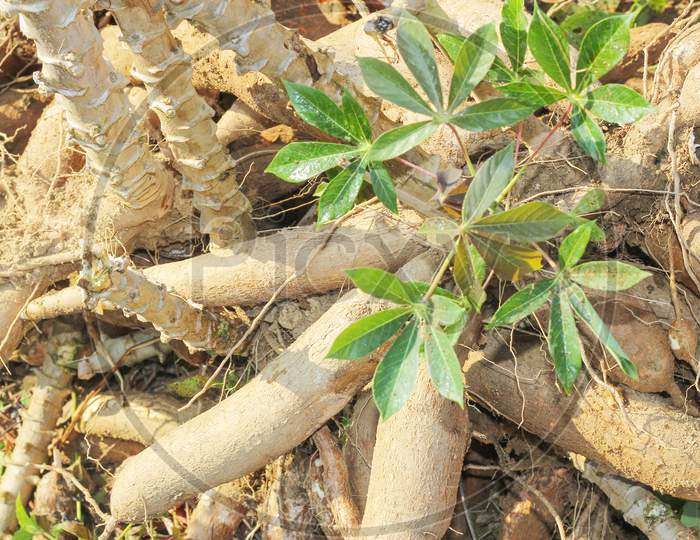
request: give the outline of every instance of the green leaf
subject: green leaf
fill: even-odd
[[[373,192],[382,203],[386,207],[392,212],[398,214],[398,206],[397,197],[394,185],[393,180],[387,168],[381,162],[375,162],[370,165],[370,175]]]
[[[351,210],[362,185],[365,172],[364,165],[359,162],[355,162],[342,171],[329,182],[320,197],[318,211],[318,223],[324,223],[341,217]]]
[[[375,402],[378,408],[382,419],[385,420],[397,412],[409,398],[413,392],[416,384],[418,370],[420,345],[418,321],[414,318],[395,340],[379,364],[374,375],[372,389]]]
[[[485,278],[486,270],[486,263],[473,245],[467,243],[463,237],[460,237],[455,245],[454,267],[453,272],[454,278],[462,293],[466,295],[477,290],[481,290],[482,285]]]
[[[265,172],[273,174],[286,181],[294,183],[302,182],[334,167],[339,166],[348,159],[356,156],[361,152],[354,147],[340,144],[315,142],[295,142],[285,146],[278,152],[265,170]]]
[[[437,110],[443,110],[443,99],[441,85],[431,37],[425,26],[416,18],[405,11],[400,18],[397,34],[397,45],[402,58],[415,78]]]
[[[497,88],[505,95],[536,108],[542,108],[565,98],[567,95],[557,89],[527,82],[513,82]]]
[[[565,35],[558,25],[541,10],[536,3],[528,35],[528,45],[534,57],[545,72],[557,83],[567,90],[571,90],[571,72],[569,57],[569,47]]]
[[[514,73],[498,56],[496,56],[490,70],[485,79],[496,84],[509,83],[518,80],[518,74]]]
[[[527,19],[525,15],[525,11],[524,0],[506,0],[503,5],[501,13],[500,33],[502,41],[508,55],[512,67],[516,70],[520,69],[525,59],[527,44]]]
[[[343,111],[345,118],[345,122],[348,128],[353,134],[356,140],[363,142],[370,142],[372,138],[372,133],[369,121],[363,109],[353,95],[349,92],[347,88],[343,88],[343,95],[342,99]]]
[[[370,149],[368,155],[368,161],[385,161],[398,156],[419,145],[426,139],[435,132],[438,126],[430,121],[426,121],[402,126],[383,133],[375,140]]]
[[[465,310],[458,302],[449,298],[439,295],[434,295],[429,299],[432,306],[432,323],[442,326],[449,326],[458,322],[462,317]]]
[[[497,235],[515,242],[525,243],[538,242],[550,239],[572,222],[572,217],[551,205],[540,201],[533,201],[513,208],[509,210],[479,219],[470,225],[470,229],[481,234]]]
[[[469,223],[481,217],[495,201],[511,180],[515,164],[514,157],[514,144],[510,144],[488,158],[479,168],[464,198],[462,209],[462,219],[464,223]]]
[[[490,268],[492,268],[498,277],[503,280],[518,281],[527,274],[542,269],[541,255],[537,250],[530,247],[510,243],[498,237],[472,234],[470,239]]]
[[[583,286],[594,289],[608,291],[619,291],[628,289],[651,275],[650,273],[642,270],[633,265],[614,260],[598,261],[583,263],[571,269],[570,275],[571,279]]]
[[[550,299],[556,281],[551,279],[536,282],[526,286],[514,294],[500,306],[487,325],[489,329],[499,326],[509,326],[532,314],[545,304]]]
[[[446,217],[433,217],[425,219],[418,232],[425,236],[429,244],[451,248],[455,237],[459,234],[459,224],[455,221]]]
[[[15,500],[15,513],[19,527],[22,531],[31,535],[40,535],[45,532],[33,516],[30,516],[23,505],[20,494],[18,494]]]
[[[580,371],[582,362],[581,351],[581,344],[572,309],[568,299],[562,290],[554,295],[551,302],[551,306],[548,336],[549,350],[554,362],[555,372],[566,394],[570,394],[576,379]]]
[[[588,29],[581,43],[577,63],[577,80],[576,89],[581,90],[604,75],[620,62],[626,53],[629,46],[630,38],[628,23],[624,16],[610,16],[596,23]]]
[[[417,113],[432,116],[433,112],[425,101],[393,66],[374,58],[364,57],[358,57],[357,61],[362,72],[363,78],[370,90],[379,96],[399,106]]]
[[[352,360],[366,356],[392,337],[397,330],[405,323],[412,314],[412,309],[408,306],[384,310],[367,316],[351,324],[338,335],[327,354],[327,358]]]
[[[573,212],[578,215],[583,215],[596,212],[602,208],[605,201],[605,191],[598,188],[593,188],[585,193],[575,206]]]
[[[480,28],[465,40],[462,45],[455,61],[454,71],[449,92],[448,110],[453,111],[467,98],[475,87],[485,77],[494,61],[497,41],[495,26],[491,23]]]
[[[625,85],[619,84],[609,84],[593,89],[586,97],[587,101],[586,106],[590,113],[608,122],[624,124],[636,121],[654,110],[644,97]]]
[[[512,98],[504,97],[499,97],[477,103],[466,108],[451,117],[450,122],[468,131],[478,132],[501,127],[513,125],[531,115],[537,107]]]
[[[572,232],[564,238],[559,249],[559,261],[562,268],[569,268],[578,262],[583,255],[591,239],[591,227],[589,224],[594,222],[589,222],[579,226]]]
[[[569,297],[572,305],[576,313],[587,325],[614,358],[625,374],[635,380],[638,380],[638,375],[636,367],[629,359],[622,348],[617,341],[612,335],[609,328],[600,317],[586,296],[583,290],[574,285],[570,289],[570,293]]]
[[[322,92],[315,88],[301,84],[284,81],[285,88],[296,113],[307,123],[335,137],[349,141],[359,140],[348,126],[345,115],[341,109],[327,96]]]
[[[392,274],[378,268],[366,267],[351,269],[345,271],[357,288],[374,297],[384,299],[399,304],[411,304],[414,300],[402,281]]]
[[[610,12],[603,11],[595,8],[580,7],[568,16],[561,22],[560,27],[566,34],[571,45],[578,48],[585,32],[593,25],[601,20],[611,16]]]
[[[606,144],[604,135],[601,129],[590,117],[588,113],[579,107],[574,107],[571,120],[571,131],[577,143],[586,153],[594,159],[601,162],[605,163],[605,154]]]
[[[437,35],[437,40],[443,48],[452,63],[454,64],[463,44],[467,38],[461,35],[444,32]]]
[[[455,402],[463,408],[463,396],[464,388],[460,363],[455,353],[453,345],[450,339],[439,327],[430,326],[430,338],[425,344],[425,354],[431,379],[439,393],[446,398]]]
[[[700,502],[696,501],[685,501],[682,507],[680,518],[681,523],[687,527],[691,527],[696,529],[700,529]]]

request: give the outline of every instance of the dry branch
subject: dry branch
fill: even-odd
[[[140,454],[127,460],[116,478],[111,497],[112,514],[119,520],[136,521],[165,510],[180,501],[256,470],[301,443],[331,417],[342,409],[370,378],[374,369],[376,356],[352,362],[333,361],[325,358],[328,347],[347,324],[384,307],[385,303],[373,300],[357,290],[345,295],[283,353],[268,365],[251,381],[231,396],[213,408],[183,425]],[[404,277],[421,280],[429,279],[435,264],[435,256],[429,255],[415,259],[403,267]]]
[[[386,212],[368,209],[344,220],[330,238],[325,231],[319,232],[312,226],[285,230],[241,244],[234,253],[223,250],[185,260],[144,269],[143,274],[150,281],[160,283],[176,294],[205,306],[240,305],[247,306],[266,302],[287,280],[292,279],[280,294],[280,299],[325,292],[341,287],[348,282],[344,270],[351,267],[372,266],[394,271],[423,249],[415,232],[421,220],[413,211],[403,209],[399,221]],[[41,319],[79,311],[85,307],[84,292],[78,287],[68,287],[30,303],[24,315],[30,319]]]
[[[232,169],[234,162],[215,136],[216,126],[212,119],[214,112],[197,93],[191,83],[191,58],[184,53],[168,28],[159,1],[153,5],[133,0],[112,0],[110,4],[122,31],[124,40],[135,54],[131,70],[132,76],[143,83],[148,93],[148,104],[158,115],[161,130],[175,158],[175,165],[184,177],[184,187],[194,190],[193,206],[200,211],[200,231],[210,235],[218,246],[225,245],[255,236],[255,228],[250,217],[251,204],[241,192]]]
[[[498,337],[492,336],[483,353],[471,355],[465,366],[467,390],[470,397],[539,437],[567,451],[578,453],[608,466],[625,477],[645,484],[658,491],[689,500],[700,500],[700,450],[696,443],[700,435],[700,420],[687,416],[657,396],[626,390],[626,414],[633,426],[628,424],[608,390],[583,380],[573,395],[566,397],[556,386],[553,370],[539,341],[523,340],[513,353]],[[514,354],[517,359],[517,374],[515,370]]]
[[[0,483],[0,533],[11,533],[16,527],[15,502],[18,497],[25,506],[40,476],[37,466],[44,464],[48,457],[48,447],[54,435],[54,431],[73,375],[65,371],[47,354],[46,358],[41,368],[36,370],[37,380],[29,406],[23,418],[14,449],[9,459],[5,464],[5,470]]]
[[[583,476],[588,480],[598,486],[608,497],[611,505],[622,513],[625,520],[639,529],[650,540],[697,540],[697,532],[687,528],[676,518],[672,509],[661,501],[648,489],[642,486],[631,483],[613,475],[601,473],[592,463],[586,462],[583,466]]]

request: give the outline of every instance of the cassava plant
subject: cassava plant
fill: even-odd
[[[306,122],[343,142],[300,142],[287,145],[278,153],[267,169],[288,182],[303,182],[329,171],[330,179],[319,198],[318,222],[323,223],[340,217],[352,208],[367,178],[377,198],[392,211],[398,211],[396,189],[386,163],[390,160],[413,166],[400,156],[423,142],[445,123],[459,140],[458,128],[474,131],[513,126],[537,110],[563,99],[568,100],[572,134],[583,150],[599,162],[605,159],[605,140],[592,115],[616,123],[633,122],[652,109],[643,97],[622,85],[595,86],[597,80],[622,60],[629,43],[629,17],[613,15],[592,26],[581,41],[575,73],[572,78],[568,41],[556,23],[537,7],[528,26],[522,0],[508,0],[503,7],[500,35],[509,63],[496,56],[498,41],[494,24],[485,25],[468,37],[451,34],[432,35],[420,21],[406,12],[400,18],[397,34],[398,50],[424,96],[390,64],[371,58],[358,58],[366,86],[383,98],[430,119],[375,135],[360,105],[346,89],[340,107],[321,91],[299,84],[285,84],[294,110]],[[460,221],[443,218],[426,222],[425,231],[437,229],[450,236],[449,251],[432,282],[405,281],[377,268],[357,268],[346,272],[360,290],[397,305],[352,323],[335,339],[327,357],[351,361],[368,355],[393,338],[374,374],[373,394],[383,419],[398,411],[414,390],[419,363],[424,360],[436,389],[447,398],[463,405],[463,376],[454,347],[469,320],[481,316],[482,306],[487,300],[487,286],[492,276],[514,283],[535,272],[543,278],[521,288],[497,310],[487,327],[511,325],[551,302],[547,340],[557,376],[565,392],[570,393],[581,368],[581,343],[575,317],[584,323],[631,378],[638,378],[635,368],[587,298],[583,287],[615,292],[633,286],[648,274],[619,261],[595,261],[578,264],[590,240],[603,240],[603,230],[581,216],[596,211],[602,204],[601,192],[593,190],[570,212],[539,200],[510,206],[507,197],[538,149],[520,160],[514,149],[520,142],[500,149],[475,169],[465,149],[464,156],[471,181],[461,203]],[[447,99],[443,98],[434,49],[436,41],[455,64]],[[486,78],[495,83],[504,95],[476,103],[466,103],[473,89]],[[553,239],[570,226],[574,230],[560,243],[558,264],[537,244]],[[450,269],[456,286],[453,292],[440,286]],[[525,64],[528,49],[537,63],[533,67]],[[545,73],[559,88],[545,85]],[[543,258],[551,268],[542,269]]]

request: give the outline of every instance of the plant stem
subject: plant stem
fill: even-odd
[[[453,258],[455,253],[455,248],[453,247],[447,255],[443,261],[432,281],[429,288],[426,292],[423,298],[423,302],[427,302],[433,294],[437,288],[444,275],[448,269],[449,265]]]
[[[448,126],[454,135],[460,146],[466,163],[470,173],[473,178],[476,174],[476,170],[471,160],[466,146],[464,142],[460,137],[454,125],[447,123]]]
[[[411,168],[429,176],[433,178],[437,178],[437,174],[430,171],[401,157],[396,157],[392,159],[403,165],[407,167]]]

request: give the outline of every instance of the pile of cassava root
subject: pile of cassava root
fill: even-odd
[[[351,288],[345,269],[378,267],[408,279],[431,282],[445,249],[418,231],[427,217],[444,215],[432,176],[396,165],[400,212],[394,215],[368,197],[343,218],[322,227],[314,226],[316,184],[289,184],[263,172],[277,150],[290,141],[325,137],[295,116],[284,89],[284,80],[314,86],[335,99],[345,88],[359,100],[378,132],[414,121],[415,114],[378,99],[361,79],[356,57],[390,59],[401,73],[408,72],[395,51],[395,31],[376,32],[376,17],[392,18],[404,8],[426,22],[466,34],[501,15],[499,0],[94,0],[0,0],[0,472],[0,536],[23,538],[245,538],[500,539],[697,538],[700,512],[700,235],[700,29],[700,6],[689,0],[672,3],[633,30],[630,51],[605,80],[636,87],[656,110],[628,127],[606,126],[607,161],[599,164],[582,155],[565,130],[551,131],[562,111],[544,108],[517,126],[519,142],[539,152],[510,195],[513,202],[540,199],[569,209],[592,185],[606,191],[605,207],[595,217],[607,237],[593,246],[600,257],[632,259],[654,274],[630,290],[591,299],[640,373],[633,382],[590,347],[592,361],[568,397],[557,385],[546,345],[534,325],[488,332],[476,321],[456,349],[465,377],[465,409],[439,395],[422,367],[414,393],[400,411],[383,422],[372,400],[370,384],[379,356],[344,362],[325,358],[331,344],[345,326],[389,304]],[[445,125],[407,157],[429,173],[464,166],[462,149]],[[459,134],[473,159],[481,161],[514,139],[513,128]],[[472,92],[477,101],[493,95],[494,89],[484,82]],[[493,298],[506,297],[515,289],[492,281]],[[580,2],[540,2],[550,12]]]

